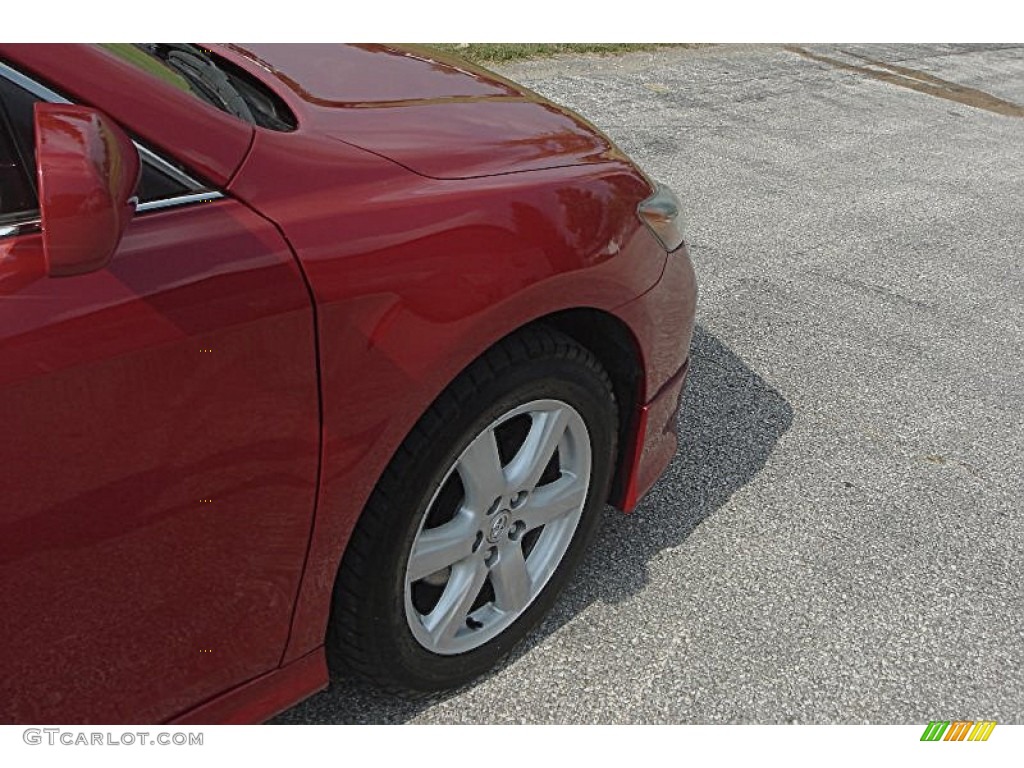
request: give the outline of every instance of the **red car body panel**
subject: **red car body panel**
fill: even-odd
[[[693,310],[696,300],[696,283],[693,269],[685,244],[679,252],[670,254],[665,271],[656,286],[642,296],[615,310],[616,315],[627,323],[649,352],[647,362],[649,369],[657,372],[654,377],[655,386],[647,388],[645,404],[638,410],[634,431],[620,458],[624,473],[624,486],[622,498],[610,500],[625,511],[631,512],[668,466],[678,447],[677,420],[689,365],[688,352],[692,334]]]
[[[312,694],[327,687],[329,679],[325,656],[321,649],[227,691],[187,711],[170,722],[181,725],[222,724],[242,724],[259,723],[284,710]]]
[[[457,59],[421,58],[414,49],[377,45],[335,46],[248,45],[213,48],[232,61],[271,82],[298,115],[301,130],[320,136],[333,136],[391,160],[424,175],[439,178],[467,178],[624,158],[614,145],[582,119],[512,83]]]
[[[241,159],[233,160],[240,131],[226,130],[222,150],[191,147],[201,127],[235,120],[201,104],[172,102],[166,121],[146,121],[138,105],[68,71],[86,55],[126,81],[145,77],[108,54],[0,47],[0,57],[47,80],[53,87],[104,109],[143,140],[222,185],[232,199],[137,218],[108,270],[60,282],[33,273],[33,240],[0,241],[0,422],[45,423],[29,447],[0,444],[0,466],[18,468],[12,506],[0,511],[0,528],[26,534],[2,539],[1,600],[10,600],[10,584],[51,567],[58,574],[14,602],[24,624],[36,624],[13,655],[27,667],[0,683],[0,720],[237,722],[264,719],[327,683],[322,650],[334,579],[346,542],[378,477],[413,425],[446,385],[497,340],[532,322],[569,309],[603,313],[627,328],[637,351],[638,389],[622,454],[625,490],[616,502],[630,509],[663,470],[676,448],[675,421],[693,318],[696,282],[685,248],[668,255],[634,212],[652,188],[639,172],[585,122],[494,76],[384,47],[315,48],[307,54],[288,46],[212,48],[273,86],[295,112],[299,127],[289,134],[244,126],[253,139]],[[114,597],[93,595],[99,583],[115,593],[126,577],[108,565],[126,558],[143,569],[176,574],[174,596],[162,579],[135,584],[138,614],[130,620]],[[106,638],[81,637],[54,667],[59,615],[74,615],[91,633],[104,612],[118,631]],[[422,108],[455,110],[445,138],[423,150]],[[64,681],[69,667],[92,669],[98,705]],[[517,107],[516,125],[491,125],[481,138],[479,110]],[[75,518],[77,526],[47,549],[31,538]],[[145,699],[146,680],[171,674],[175,694]],[[39,621],[40,590],[67,589],[67,600],[45,608],[53,620]],[[133,648],[129,659],[98,665],[115,639]],[[26,704],[26,693],[41,686],[60,699]],[[97,532],[81,517],[93,508],[104,509]],[[78,300],[85,307],[69,318],[54,310]],[[109,700],[107,690],[117,684],[136,694]],[[188,216],[188,249],[173,217]],[[60,550],[61,564],[33,559]],[[366,75],[366,56],[377,62],[376,77]]]
[[[280,665],[311,528],[319,448],[319,422],[312,315],[304,281],[277,229],[235,201],[226,201],[141,215],[131,222],[116,257],[106,269],[72,278],[36,278],[1,271],[10,261],[43,262],[41,236],[0,240],[0,462],[4,505],[0,512],[0,615],[4,616],[0,722],[150,722],[164,720],[224,690]]]
[[[470,99],[486,97],[521,97],[524,89],[490,72],[475,67],[462,60],[439,55],[437,51],[419,51],[414,47],[397,47],[378,44],[344,45],[326,44],[297,46],[288,44],[234,44],[226,46],[212,46],[220,53],[235,52],[258,66],[268,75],[278,80],[299,100],[330,106],[392,105],[441,99]]]

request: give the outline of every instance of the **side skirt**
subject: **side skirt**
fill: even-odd
[[[184,725],[217,724],[246,724],[261,723],[311,695],[327,687],[329,680],[324,649],[321,647],[297,660],[236,687],[174,718],[170,723]]]

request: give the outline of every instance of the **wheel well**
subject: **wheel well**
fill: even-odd
[[[613,383],[614,395],[619,406],[618,455],[609,499],[612,503],[622,498],[628,469],[623,458],[629,454],[629,442],[635,430],[634,425],[644,386],[644,370],[640,353],[634,336],[626,324],[613,315],[597,309],[580,308],[561,311],[534,321],[564,333],[592,352],[608,373]]]

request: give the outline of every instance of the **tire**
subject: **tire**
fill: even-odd
[[[608,495],[617,449],[617,411],[610,378],[593,355],[566,335],[537,326],[503,340],[477,360],[443,392],[406,438],[376,486],[349,542],[335,584],[327,647],[332,670],[350,669],[384,690],[414,696],[463,686],[497,665],[547,613],[587,548]]]

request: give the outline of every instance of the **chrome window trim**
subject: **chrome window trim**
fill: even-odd
[[[0,75],[4,76],[22,88],[43,100],[53,103],[62,103],[69,104],[73,102],[22,74],[2,61],[0,61]]]
[[[41,231],[41,220],[38,218],[27,219],[27,220],[0,225],[0,238],[36,233]]]
[[[161,172],[190,189],[188,193],[169,198],[140,203],[136,209],[136,213],[142,213],[209,201],[225,197],[223,192],[208,187],[179,169],[155,152],[137,141],[133,141],[141,159],[149,162]],[[25,75],[0,60],[0,75],[6,78],[30,93],[47,102],[69,104],[73,102]],[[33,224],[39,227],[39,219],[29,222],[0,226],[0,237],[5,237],[15,234],[25,234],[20,229]]]
[[[145,213],[151,211],[160,210],[195,203],[208,202],[224,198],[223,194],[217,191],[202,191],[191,194],[183,195],[171,198],[148,201],[143,203],[139,203],[136,208],[136,213]]]
[[[223,194],[217,191],[201,191],[195,193],[140,203],[136,207],[136,214],[139,214],[162,210],[195,203],[205,203],[224,198]],[[41,219],[37,216],[20,221],[16,221],[0,225],[0,239],[11,237],[37,233],[41,231]]]

